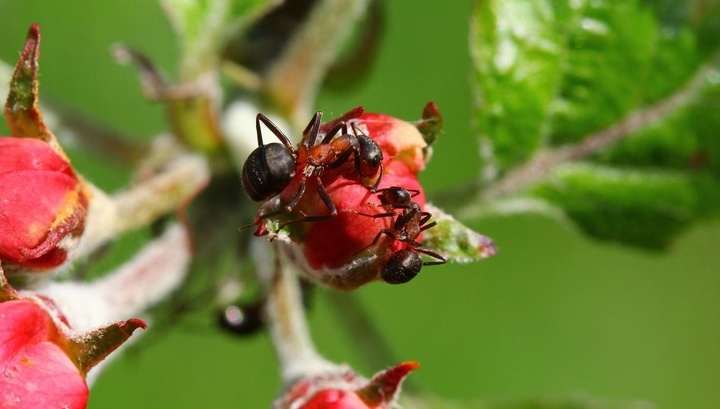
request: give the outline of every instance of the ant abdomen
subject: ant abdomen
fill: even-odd
[[[420,271],[423,265],[422,257],[416,253],[407,249],[403,249],[396,252],[387,260],[380,273],[380,277],[386,282],[390,284],[401,284],[406,283],[414,278]]]
[[[266,200],[275,196],[284,190],[290,183],[295,175],[296,161],[295,156],[283,144],[277,143],[272,143],[256,148],[248,157],[243,167],[242,174],[242,178],[243,188],[248,196],[255,201],[261,201]]]

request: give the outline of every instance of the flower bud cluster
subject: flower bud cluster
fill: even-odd
[[[364,113],[362,108],[356,108],[343,116],[320,126],[313,137],[312,121],[306,130],[296,158],[294,177],[279,194],[262,205],[258,213],[258,235],[273,233],[272,238],[278,238],[288,244],[287,249],[309,277],[316,282],[343,290],[349,290],[379,278],[392,283],[406,282],[417,274],[422,263],[417,251],[433,256],[437,254],[420,247],[423,230],[433,225],[427,223],[430,215],[422,210],[425,205],[424,191],[418,180],[418,173],[424,169],[426,143],[415,125],[384,114]],[[369,138],[382,154],[381,165],[376,172],[367,172],[365,168],[367,156],[362,148],[338,156],[339,160],[319,165],[311,161],[318,152],[330,149],[349,133],[349,138]],[[348,133],[331,134],[339,127]],[[395,198],[399,192],[405,194],[403,201]],[[443,256],[437,255],[438,259],[444,262]]]

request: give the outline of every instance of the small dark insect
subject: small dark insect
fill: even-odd
[[[295,196],[280,209],[260,215],[256,219],[261,220],[286,212],[291,212],[305,193],[307,179],[314,176],[317,182],[317,192],[329,211],[329,215],[317,216],[307,216],[297,221],[311,221],[327,219],[337,214],[337,209],[322,182],[321,177],[325,170],[339,167],[349,160],[354,153],[354,167],[362,184],[373,192],[377,189],[383,174],[382,159],[382,152],[377,144],[351,123],[354,134],[348,133],[347,122],[343,120],[335,123],[318,143],[321,127],[322,111],[317,111],[303,132],[304,136],[299,149],[295,149],[280,129],[260,112],[256,118],[256,128],[258,140],[258,146],[249,156],[243,168],[242,174],[243,188],[249,197],[256,201],[267,200],[279,194],[288,186],[295,176],[298,165],[303,165],[300,171],[302,176]],[[282,143],[263,144],[261,129],[262,122]],[[362,181],[375,179],[370,186]],[[356,109],[350,112],[361,112]]]
[[[418,203],[412,201],[412,198],[419,194],[419,190],[408,190],[401,187],[391,187],[378,190],[378,197],[387,212],[375,214],[356,213],[374,218],[389,217],[395,218],[391,229],[384,229],[380,230],[368,247],[375,245],[383,234],[389,236],[395,240],[406,243],[406,247],[395,252],[384,265],[380,273],[381,278],[386,282],[392,284],[400,284],[408,282],[418,274],[423,266],[444,264],[448,260],[438,252],[423,247],[416,240],[420,233],[436,225],[436,222],[427,223],[432,216],[429,212],[423,211]],[[423,261],[419,253],[434,257],[437,261]],[[398,214],[397,209],[403,210]]]
[[[219,312],[218,317],[218,324],[226,331],[235,335],[242,336],[248,336],[256,334],[264,327],[264,323],[262,315],[262,311],[264,307],[264,300],[253,303],[242,303],[229,305]]]
[[[264,315],[267,301],[266,297],[262,296],[256,299],[231,303],[218,312],[217,316],[218,324],[226,333],[241,337],[248,337],[256,334],[265,328],[266,320]],[[303,306],[307,310],[311,310],[314,286],[307,280],[301,278],[300,285]]]

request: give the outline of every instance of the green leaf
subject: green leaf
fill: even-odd
[[[206,71],[215,67],[219,60],[219,55],[229,35],[245,27],[269,8],[280,3],[280,0],[160,0],[161,4],[166,12],[177,34],[183,59],[181,67],[181,77],[186,81],[196,78]]]
[[[505,399],[464,401],[450,400],[428,395],[401,397],[400,402],[403,407],[411,407],[417,409],[654,409],[655,406],[645,401],[625,401],[594,398],[582,395],[577,395],[553,397]]]
[[[486,191],[469,206],[486,209],[501,208],[492,204],[517,197],[544,200],[591,236],[649,248],[665,248],[678,233],[697,220],[717,217],[720,211],[720,139],[717,132],[720,122],[716,107],[720,105],[720,1],[657,2],[637,0],[527,2],[490,0],[479,2],[473,14],[472,50],[475,56],[476,89],[480,99],[476,117],[486,162],[484,176],[497,179],[485,183]],[[523,74],[526,70],[536,73],[533,78]]]
[[[478,2],[474,14],[471,28],[472,54],[475,62],[477,90],[479,96],[477,118],[480,132],[483,142],[491,145],[493,155],[486,165],[496,167],[501,172],[526,160],[542,145],[550,103],[556,92],[560,79],[560,69],[562,46],[562,35],[554,29],[553,23],[556,13],[554,1],[492,0]]]
[[[720,185],[717,181],[699,176],[688,175],[681,172],[629,170],[585,164],[573,164],[560,167],[553,172],[547,180],[533,189],[532,193],[564,209],[566,213],[582,230],[599,239],[622,241],[626,243],[653,248],[664,248],[669,244],[672,237],[695,219],[707,214],[709,204],[720,205]]]

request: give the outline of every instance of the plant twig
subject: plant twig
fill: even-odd
[[[302,129],[310,114],[315,97],[326,72],[334,61],[344,40],[346,39],[355,23],[361,18],[368,5],[370,0],[319,0],[302,27],[287,46],[287,50],[269,71],[265,79],[264,88],[266,95],[279,107],[281,112],[289,117],[297,128]]]
[[[276,349],[281,366],[282,377],[285,382],[289,383],[302,377],[324,373],[333,373],[339,371],[341,367],[326,360],[319,355],[311,339],[307,325],[299,282],[298,278],[290,262],[280,249],[274,246],[274,256],[272,263],[272,274],[266,307],[266,311],[269,324],[269,331]]]

